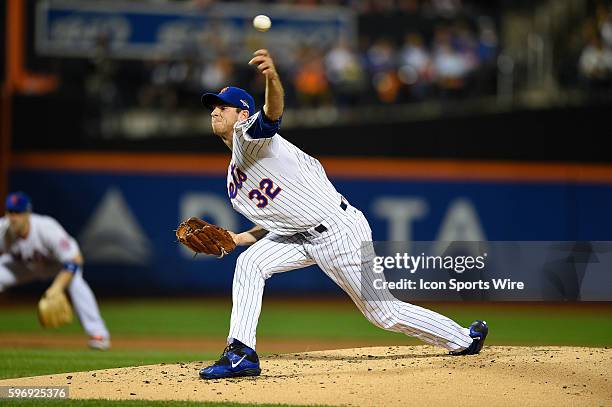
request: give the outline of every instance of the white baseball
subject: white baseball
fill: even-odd
[[[271,26],[271,20],[268,16],[264,15],[257,15],[253,20],[253,25],[255,29],[261,32],[265,32],[269,30]]]

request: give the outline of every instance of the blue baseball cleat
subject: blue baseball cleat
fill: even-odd
[[[481,350],[483,346],[488,333],[488,327],[486,321],[476,320],[471,324],[469,328],[470,332],[470,336],[473,340],[472,344],[467,348],[463,350],[459,351],[453,351],[449,353],[452,355],[473,355],[478,354]]]
[[[250,376],[258,376],[261,372],[258,356],[254,350],[234,338],[232,343],[226,347],[220,359],[212,365],[200,370],[199,375],[201,379],[216,379],[237,377]]]

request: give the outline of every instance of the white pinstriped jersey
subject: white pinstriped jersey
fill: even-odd
[[[9,287],[31,281],[44,281],[55,277],[60,270],[64,269],[66,263],[71,263],[80,252],[78,244],[53,217],[30,213],[30,231],[25,239],[16,239],[7,232],[9,227],[9,219],[4,217],[0,218],[0,292]],[[73,275],[66,290],[80,322],[86,333],[91,337],[110,338],[109,332],[100,314],[96,300],[91,289],[82,276],[82,271],[79,267],[77,270],[69,269]]]
[[[371,229],[363,213],[348,204],[340,205],[342,198],[328,179],[321,164],[278,134],[279,121],[271,122],[259,112],[234,126],[232,159],[228,171],[228,191],[233,207],[253,222],[271,232],[252,245],[238,257],[232,291],[232,310],[228,343],[235,339],[255,349],[257,322],[259,318],[266,279],[275,274],[316,264],[340,287],[348,294],[368,320],[382,328],[415,336],[427,342],[453,350],[464,349],[472,343],[469,331],[444,316],[420,307],[398,301],[387,291],[375,291],[363,277],[374,274],[365,273],[375,250],[364,250],[364,243],[372,240]],[[324,231],[312,239],[312,228],[320,225],[325,226]]]
[[[8,254],[15,260],[24,262],[28,264],[39,265],[53,263],[61,263],[72,261],[79,252],[79,248],[77,243],[53,217],[30,213],[30,231],[25,239],[17,239],[9,238],[8,233],[9,219],[4,217],[0,218],[0,254]]]
[[[290,235],[313,228],[340,210],[341,196],[329,180],[320,162],[302,151],[277,133],[268,138],[252,138],[246,131],[260,119],[261,111],[241,122],[236,123],[234,129],[232,159],[228,169],[227,183],[229,196],[233,207],[251,221],[267,230],[280,235]]]

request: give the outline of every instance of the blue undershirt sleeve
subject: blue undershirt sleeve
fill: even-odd
[[[278,132],[282,119],[282,115],[278,120],[274,121],[271,120],[266,117],[263,111],[261,111],[255,123],[254,123],[247,129],[247,133],[250,138],[254,139],[269,138],[274,136]]]

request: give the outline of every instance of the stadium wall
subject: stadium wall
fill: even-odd
[[[230,293],[235,255],[219,260],[193,255],[176,243],[174,231],[178,222],[189,216],[200,216],[233,230],[243,230],[251,226],[248,221],[232,210],[227,198],[225,174],[228,156],[222,155],[190,155],[103,153],[21,153],[14,156],[10,180],[11,190],[25,190],[32,196],[36,212],[52,215],[79,241],[87,262],[87,277],[100,292],[122,293]],[[537,240],[567,241],[584,240],[612,241],[612,167],[599,165],[555,164],[527,164],[523,163],[321,158],[335,186],[352,204],[362,210],[371,223],[375,241],[486,240],[490,241]],[[266,292],[273,294],[338,292],[321,271],[313,267],[270,279]]]

